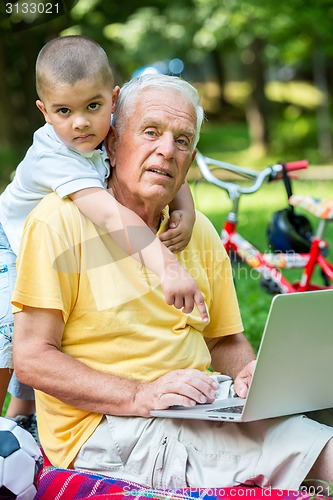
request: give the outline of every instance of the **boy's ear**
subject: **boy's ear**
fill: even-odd
[[[111,125],[110,128],[109,132],[105,140],[105,143],[109,158],[111,166],[115,166],[116,162],[116,151],[117,135],[118,137],[117,132],[114,126]]]
[[[36,103],[36,105],[41,112],[43,113],[46,123],[51,124],[52,124],[50,119],[43,102],[39,100],[37,100]]]

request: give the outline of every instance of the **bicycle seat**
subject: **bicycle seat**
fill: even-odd
[[[292,195],[289,199],[289,204],[292,206],[297,206],[302,208],[306,210],[310,213],[319,218],[328,220],[333,219],[333,200],[329,199],[320,199],[309,196],[299,195]]]

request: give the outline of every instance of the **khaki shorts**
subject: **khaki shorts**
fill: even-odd
[[[152,488],[169,489],[179,489],[187,487],[228,487],[242,484],[293,490],[298,489],[309,472],[321,451],[333,435],[333,428],[318,423],[303,416],[298,415],[286,418],[279,418],[241,424],[204,421],[132,417],[119,417],[107,416],[81,449],[74,462],[74,468],[84,470],[135,482]]]

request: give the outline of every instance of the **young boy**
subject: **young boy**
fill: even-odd
[[[138,216],[118,203],[106,189],[106,182],[110,174],[110,166],[103,142],[109,132],[111,115],[115,108],[119,87],[114,87],[112,72],[105,52],[97,43],[83,36],[69,36],[54,39],[45,45],[38,56],[36,64],[36,87],[39,99],[35,102],[45,117],[46,124],[34,133],[33,144],[18,167],[14,179],[0,197],[0,275],[3,280],[1,300],[3,311],[0,316],[0,408],[3,404],[12,366],[11,350],[13,322],[10,310],[10,301],[15,279],[15,261],[26,217],[44,196],[53,191],[63,198],[69,196],[88,219],[111,233],[126,253],[139,260],[160,278],[167,303],[190,313],[196,303],[203,322],[207,320],[207,314],[202,295],[194,281],[167,247],[180,251],[189,241],[194,221],[193,201],[188,186],[184,184],[171,206],[176,215],[171,220],[175,227],[168,230],[162,238],[165,245],[154,235]],[[133,226],[140,229],[140,242],[137,237],[138,232],[133,230]]]

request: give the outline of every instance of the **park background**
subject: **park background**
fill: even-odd
[[[147,71],[157,71],[181,76],[193,83],[201,94],[206,116],[199,147],[202,153],[218,159],[260,169],[279,160],[308,159],[311,167],[294,182],[294,192],[333,198],[332,98],[333,94],[333,1],[327,0],[187,0],[76,0],[9,2],[3,0],[0,6],[0,191],[5,187],[32,140],[33,131],[43,124],[43,118],[35,105],[34,65],[38,52],[47,41],[59,35],[84,34],[98,41],[107,52],[114,71],[116,84],[120,85],[135,75]],[[286,196],[281,183],[263,189],[257,194],[249,197],[241,204],[240,232],[263,251],[267,248],[266,226],[273,211],[286,206]],[[260,289],[258,281],[246,268],[239,266],[234,274],[246,332],[253,344],[257,348],[271,299]],[[219,231],[229,207],[228,195],[217,188],[200,182],[199,170],[193,165],[189,177],[197,208],[204,211]]]

